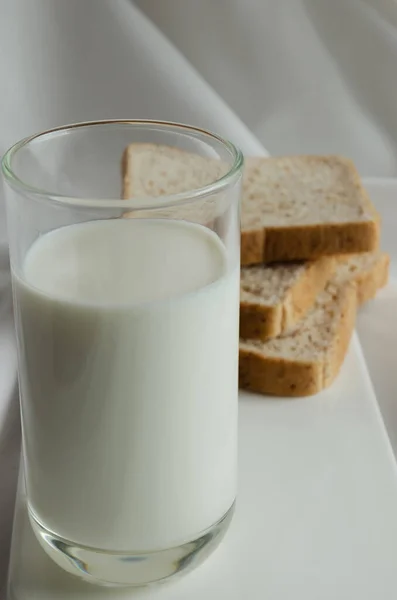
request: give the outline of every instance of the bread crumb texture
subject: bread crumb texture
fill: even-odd
[[[247,158],[243,183],[243,198],[242,227],[249,229],[261,224],[266,227],[296,225],[302,224],[345,223],[371,220],[374,216],[354,164],[350,160],[336,156],[291,156],[293,157],[267,158]]]

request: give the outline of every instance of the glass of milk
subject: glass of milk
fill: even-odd
[[[239,308],[239,199],[243,158],[239,150],[218,136],[192,127],[169,123],[134,121],[109,121],[71,125],[38,134],[15,144],[3,158],[18,353],[26,501],[32,528],[45,552],[62,568],[93,583],[108,585],[142,585],[166,579],[199,563],[217,546],[231,521],[236,495],[238,326]],[[129,175],[133,191],[123,193],[122,156],[129,144],[134,144]],[[158,145],[171,147],[171,159],[165,149],[166,162],[159,162]],[[156,189],[154,177],[165,178]],[[173,148],[181,150],[180,163]]]

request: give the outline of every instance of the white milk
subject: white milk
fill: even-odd
[[[20,359],[20,375],[27,485],[30,509],[47,529],[77,544],[118,551],[137,551],[167,548],[194,539],[223,516],[235,500],[236,486],[238,327],[239,293],[239,270],[228,268],[223,244],[215,234],[201,226],[174,221],[128,219],[92,222],[63,228],[39,238],[27,254],[22,274],[13,274]]]

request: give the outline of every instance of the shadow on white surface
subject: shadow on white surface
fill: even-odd
[[[374,388],[391,443],[397,457],[397,279],[392,279],[386,288],[381,292],[376,300],[361,310],[357,323],[357,329]]]
[[[357,330],[374,389],[387,431],[396,457],[397,457],[397,179],[369,179],[364,182],[367,190],[382,219],[382,249],[388,252],[391,258],[390,273],[390,281],[386,288],[380,292],[376,299],[361,309],[357,321]]]

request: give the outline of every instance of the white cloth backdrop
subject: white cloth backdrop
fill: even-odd
[[[247,153],[265,153],[264,146],[272,153],[339,152],[353,157],[364,175],[394,177],[397,170],[397,3],[393,0],[138,0],[15,0],[0,0],[0,72],[2,81],[0,99],[0,155],[14,141],[38,130],[74,121],[114,118],[154,118],[184,121],[210,128],[232,139]],[[0,584],[5,575],[19,447],[19,428],[16,395],[16,355],[12,329],[3,200],[0,196]]]

